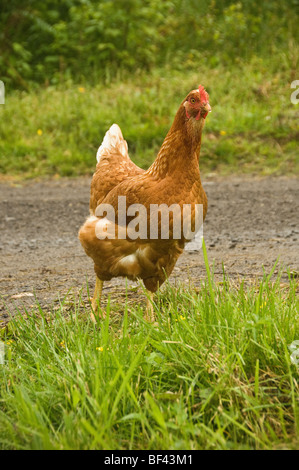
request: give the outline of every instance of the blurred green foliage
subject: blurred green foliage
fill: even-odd
[[[86,79],[95,83],[99,80],[109,81],[123,71],[150,70],[154,67],[168,66],[174,69],[182,70],[195,67],[204,63],[210,68],[226,63],[238,63],[255,56],[275,54],[276,48],[288,48],[298,37],[297,24],[299,0],[261,2],[257,0],[164,0],[112,0],[11,0],[0,5],[0,78],[11,86],[26,89],[34,82],[46,84],[56,84],[66,79],[78,82]]]
[[[128,143],[130,156],[136,164],[145,169],[149,167],[155,158],[183,97],[198,85],[199,80],[208,86],[212,111],[206,120],[201,151],[200,166],[203,175],[216,172],[221,174],[242,173],[254,173],[264,175],[299,174],[298,143],[299,129],[298,125],[299,109],[290,100],[288,60],[282,54],[274,57],[271,63],[258,60],[253,60],[245,66],[219,66],[213,69],[202,66],[200,70],[191,72],[156,69],[151,72],[114,81],[110,84],[100,83],[96,85],[66,84],[49,86],[30,91],[16,90],[8,95],[5,106],[0,106],[0,176],[13,176],[22,179],[49,175],[74,176],[93,173],[96,162],[96,152],[108,128],[115,122],[119,124]]]

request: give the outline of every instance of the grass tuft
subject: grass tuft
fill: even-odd
[[[58,311],[45,312],[37,304],[34,310],[13,317],[7,328],[2,331],[2,339],[5,343],[5,364],[0,366],[0,448],[5,449],[253,449],[298,448],[299,415],[298,410],[298,368],[290,359],[289,345],[299,337],[297,286],[290,274],[288,286],[282,287],[279,278],[274,281],[266,275],[257,285],[235,287],[224,274],[223,282],[217,284],[209,270],[209,276],[199,289],[174,288],[167,284],[164,290],[157,295],[155,306],[159,325],[147,324],[143,318],[143,306],[126,307],[120,316],[119,308],[108,302],[106,319],[95,325],[89,320],[89,310],[85,309],[82,297],[74,300],[73,309],[66,311],[63,300]]]
[[[200,164],[203,174],[210,172],[230,173],[289,174],[298,173],[297,143],[298,137],[298,111],[296,105],[291,103],[291,86],[290,69],[280,68],[279,55],[269,63],[253,59],[241,68],[236,66],[211,68],[194,66],[188,73],[164,69],[113,82],[108,85],[70,84],[33,89],[29,92],[6,92],[6,104],[0,107],[0,173],[18,178],[29,178],[43,176],[75,176],[93,173],[96,161],[95,155],[107,129],[115,122],[119,124],[128,143],[131,158],[141,167],[146,168],[153,162],[181,102],[188,92],[200,83],[205,85],[210,95],[210,102],[213,110],[206,120]]]

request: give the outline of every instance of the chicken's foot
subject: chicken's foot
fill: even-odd
[[[151,323],[155,322],[155,314],[153,305],[154,293],[150,291],[147,290],[146,293],[147,299],[146,306],[145,317],[144,317],[147,322]]]
[[[94,314],[98,315],[101,319],[101,317],[105,317],[104,313],[101,311],[100,306],[101,299],[103,286],[103,281],[96,277],[96,281],[94,294],[92,300],[91,298],[91,302],[92,310],[90,314],[93,322],[96,323],[96,320]]]

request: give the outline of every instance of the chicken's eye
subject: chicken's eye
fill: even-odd
[[[193,98],[191,98],[190,101],[191,103],[195,103],[195,99]]]

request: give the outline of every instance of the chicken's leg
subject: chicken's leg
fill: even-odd
[[[155,322],[155,315],[154,311],[153,304],[154,293],[148,290],[146,292],[147,297],[146,308],[145,316],[145,320],[151,323]]]
[[[99,314],[100,317],[100,305],[102,293],[103,285],[103,281],[96,277],[96,281],[94,294],[92,299],[91,300],[92,311],[91,314],[91,318],[94,323],[96,323],[96,322],[94,314]],[[103,316],[104,318],[104,313]]]

